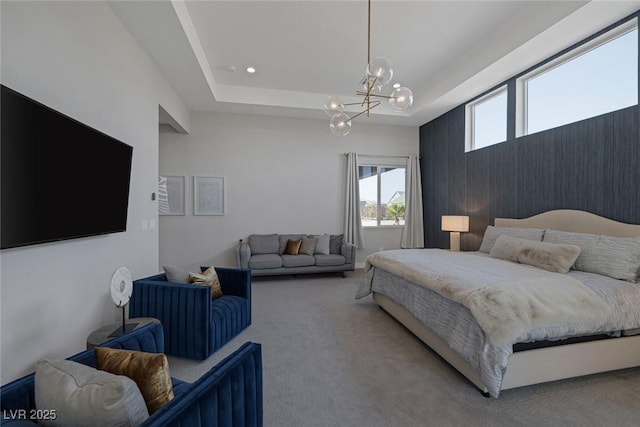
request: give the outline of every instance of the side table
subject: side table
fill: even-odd
[[[117,322],[115,323],[109,324],[102,327],[91,332],[87,338],[87,349],[93,348],[109,340],[114,337],[108,335],[112,334],[118,327],[122,327],[122,322]],[[139,317],[141,318],[133,318],[127,319],[127,324],[132,323],[136,323],[135,327],[130,330],[134,330],[151,323],[161,323],[157,318]]]

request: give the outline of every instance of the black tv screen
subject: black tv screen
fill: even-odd
[[[76,238],[126,231],[130,179],[133,148],[124,143],[1,85],[0,102],[1,216],[0,240],[2,249]]]

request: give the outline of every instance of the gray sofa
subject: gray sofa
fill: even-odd
[[[238,268],[250,269],[252,276],[260,276],[335,272],[344,274],[345,271],[353,271],[355,267],[355,245],[343,241],[343,235],[319,235],[315,236],[302,234],[251,234],[246,241],[241,240],[236,249],[236,261]],[[299,254],[285,254],[289,240],[294,241],[303,240]],[[311,242],[315,239],[315,243]]]

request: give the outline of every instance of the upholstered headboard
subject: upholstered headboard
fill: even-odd
[[[585,211],[564,209],[548,211],[528,218],[519,219],[499,218],[495,218],[494,226],[550,229],[571,232],[597,234],[618,237],[640,237],[640,225],[619,222],[590,213]]]

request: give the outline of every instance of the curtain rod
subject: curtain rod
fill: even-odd
[[[364,154],[360,154],[356,153],[358,156],[363,157],[372,157],[391,158],[403,158],[405,159],[411,157],[407,155],[403,156],[398,156],[380,155]],[[344,153],[345,157],[346,156],[350,153]],[[419,159],[422,156],[418,156]]]

